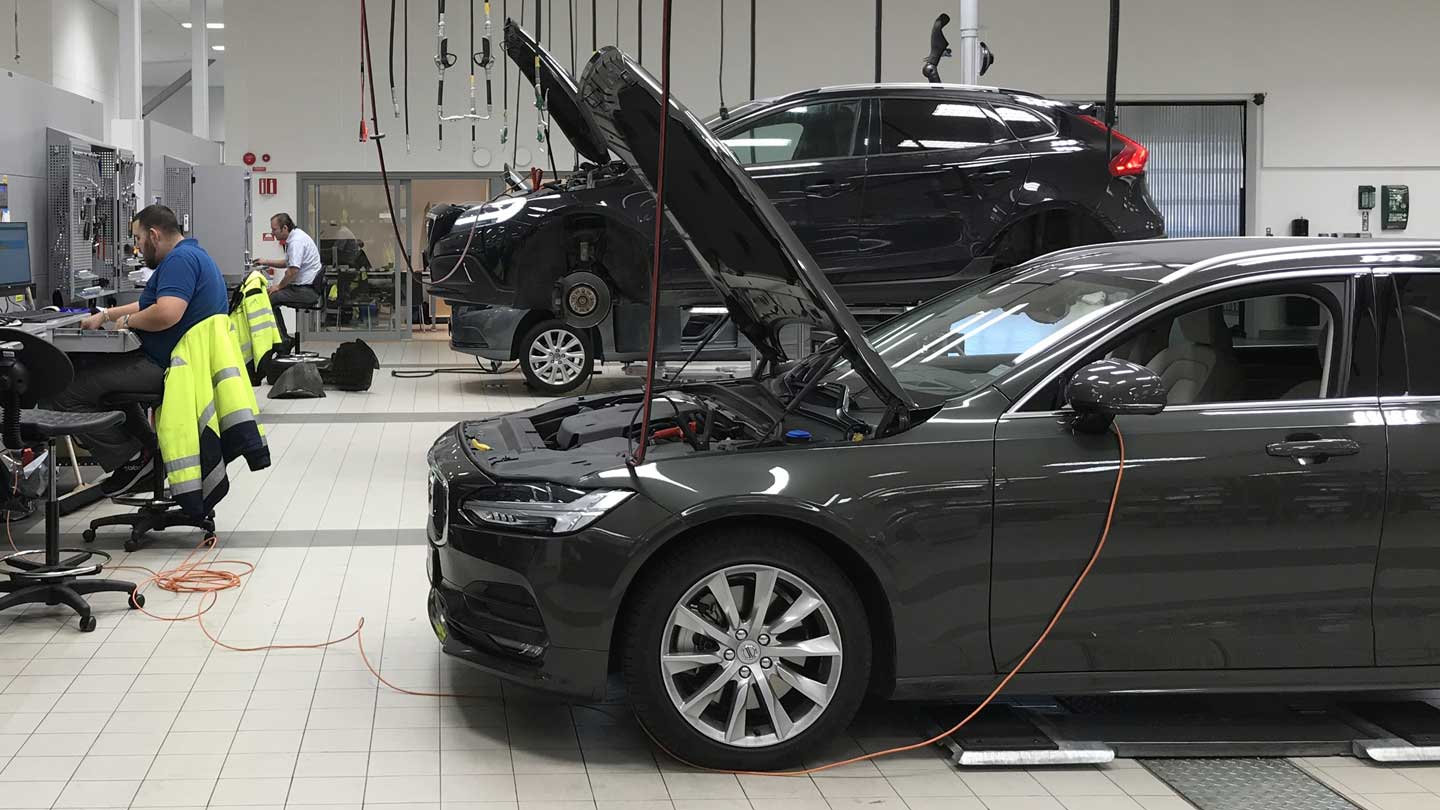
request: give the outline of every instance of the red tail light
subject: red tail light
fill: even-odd
[[[1146,146],[1112,129],[1110,133],[1113,138],[1121,147],[1119,152],[1110,160],[1109,170],[1113,177],[1132,176],[1144,173],[1149,157],[1149,151]],[[1092,116],[1077,116],[1082,120],[1102,130],[1108,129],[1103,122]]]

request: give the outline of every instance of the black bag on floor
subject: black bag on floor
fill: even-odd
[[[292,399],[321,398],[325,397],[321,375],[316,363],[312,362],[293,363],[282,372],[267,394],[268,399]]]
[[[332,355],[327,366],[320,368],[324,383],[343,391],[368,391],[372,384],[374,372],[379,368],[378,357],[370,347],[362,340],[357,339],[340,345]]]

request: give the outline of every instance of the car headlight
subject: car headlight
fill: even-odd
[[[480,206],[478,210],[472,209],[456,219],[454,226],[459,227],[470,225],[491,225],[506,221],[517,215],[526,206],[527,198],[522,197],[505,198]]]
[[[584,490],[548,483],[501,484],[472,492],[462,507],[465,514],[479,523],[511,529],[548,534],[566,534],[585,528],[632,496],[633,492],[626,490]]]

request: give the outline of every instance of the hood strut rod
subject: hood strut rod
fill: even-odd
[[[670,113],[670,61],[672,0],[663,0],[662,8],[661,57],[661,103],[656,180],[654,228],[650,301],[649,346],[645,382],[645,396],[642,408],[642,421],[641,440],[631,464],[635,466],[644,464],[649,439],[651,410],[654,386],[662,257],[663,253],[662,240],[665,217],[665,188],[668,128]]]

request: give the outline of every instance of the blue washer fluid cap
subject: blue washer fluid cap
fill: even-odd
[[[786,432],[785,437],[788,442],[807,442],[811,440],[812,436],[809,431],[802,429],[793,429]]]

